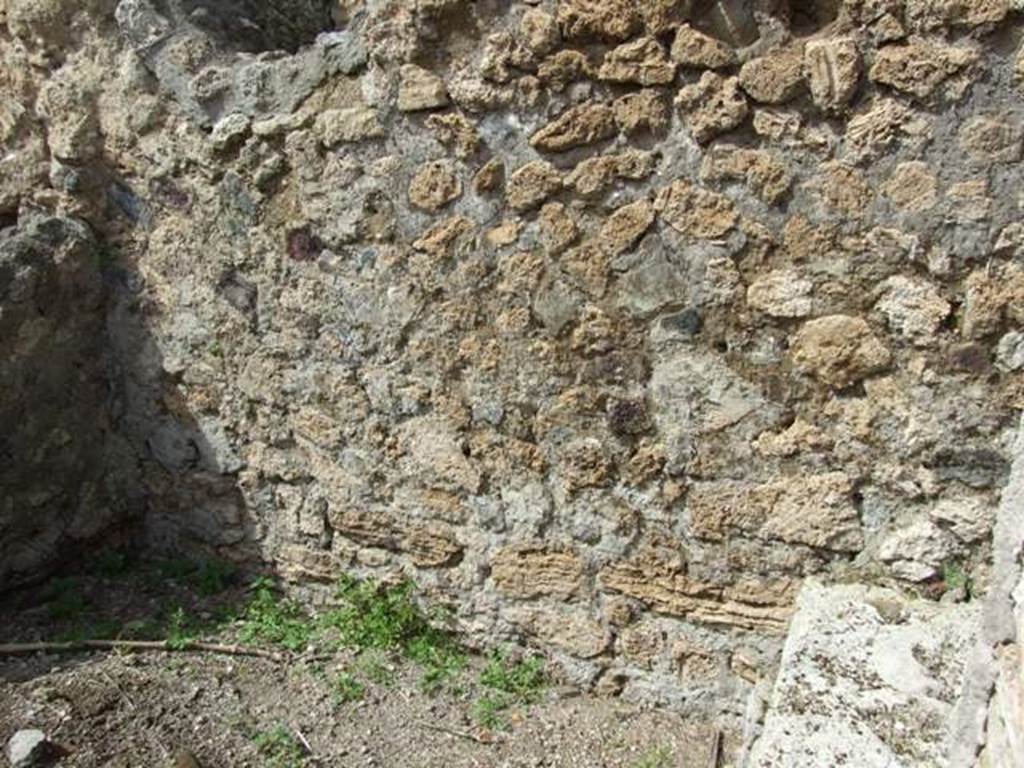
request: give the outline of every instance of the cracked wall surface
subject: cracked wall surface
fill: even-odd
[[[772,681],[801,584],[858,583],[955,603],[968,597],[948,576],[967,572],[978,594],[987,588],[993,520],[1024,395],[1024,226],[1021,221],[1022,18],[1007,0],[674,1],[349,0],[302,3],[287,26],[273,23],[279,3],[0,0],[0,221],[21,227],[39,210],[88,223],[109,253],[106,347],[116,360],[114,423],[128,445],[147,541],[166,548],[199,546],[272,567],[299,586],[329,581],[342,571],[414,578],[428,599],[451,604],[459,630],[472,642],[526,641],[554,655],[570,678],[604,692],[742,719],[751,691]]]

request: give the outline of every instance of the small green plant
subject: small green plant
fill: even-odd
[[[71,620],[80,616],[90,605],[89,600],[82,592],[79,580],[73,577],[66,577],[53,579],[46,589],[43,598],[47,603],[47,611],[54,620]]]
[[[394,683],[396,676],[394,668],[390,663],[386,654],[378,651],[365,651],[356,658],[355,666],[358,672],[365,678],[378,685],[389,686]]]
[[[342,602],[341,606],[325,614],[322,624],[336,630],[343,645],[360,649],[401,650],[409,640],[419,637],[429,631],[429,625],[412,600],[413,585],[409,582],[386,588],[380,588],[371,583],[344,576],[339,581],[337,596]]]
[[[122,627],[117,621],[101,619],[93,622],[77,622],[67,629],[55,634],[54,639],[59,642],[76,642],[93,639],[115,639],[119,637]]]
[[[968,599],[972,596],[972,580],[970,575],[961,564],[953,562],[945,564],[942,569],[942,578],[947,590],[963,589]]]
[[[223,592],[234,583],[237,575],[237,567],[229,562],[215,558],[192,560],[185,558],[171,558],[160,561],[156,566],[161,577],[192,587],[205,596],[211,596]]]
[[[197,632],[183,607],[178,606],[169,614],[166,624],[165,639],[168,647],[175,650],[184,650],[197,639]]]
[[[479,676],[480,685],[490,690],[477,701],[474,707],[474,716],[480,725],[487,728],[505,727],[506,723],[503,712],[513,706],[530,704],[536,702],[547,683],[543,658],[535,656],[514,661],[506,652],[494,651]]]
[[[365,694],[365,685],[349,672],[342,672],[335,678],[333,688],[333,698],[336,704],[345,704],[361,700]]]
[[[234,582],[237,576],[237,568],[234,564],[227,561],[214,558],[198,561],[192,583],[203,596],[210,596],[218,594],[229,588]]]
[[[244,610],[242,618],[241,639],[246,642],[263,642],[281,646],[290,650],[297,651],[303,649],[312,641],[314,634],[314,627],[309,617],[298,604],[278,595],[272,582],[265,578],[260,578],[253,584],[254,596]]]
[[[648,750],[633,764],[632,768],[670,768],[673,756],[673,750],[667,746],[657,746]]]
[[[473,718],[480,726],[489,730],[501,730],[507,727],[507,722],[502,713],[510,706],[505,696],[498,696],[484,695],[473,704]]]
[[[115,550],[107,550],[99,555],[94,564],[94,569],[99,575],[110,578],[121,576],[127,571],[129,563],[128,557],[123,551]]]
[[[433,693],[447,687],[452,689],[452,681],[458,677],[468,665],[468,658],[463,649],[447,636],[435,631],[432,631],[409,641],[406,647],[407,656],[420,665],[423,670],[421,685],[426,692]]]
[[[518,660],[511,660],[509,655],[500,651],[494,651],[480,675],[480,683],[485,687],[512,697],[516,703],[530,704],[536,701],[546,685],[545,663],[543,657],[533,656]]]
[[[305,753],[300,743],[287,727],[279,724],[269,731],[260,732],[254,737],[253,742],[265,759],[267,768],[299,768],[305,764]]]
[[[427,691],[436,691],[446,685],[467,666],[466,655],[449,633],[434,627],[413,600],[415,585],[408,581],[389,587],[381,587],[345,575],[339,581],[337,596],[342,604],[322,616],[321,627],[336,634],[340,644],[361,650],[400,654],[420,665],[424,669],[423,686]]]

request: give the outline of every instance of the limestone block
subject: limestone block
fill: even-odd
[[[798,598],[761,736],[754,746],[749,764],[754,768],[816,768],[823,765],[856,765],[860,768],[890,768],[896,765],[945,766],[945,743],[954,701],[963,680],[969,650],[977,634],[980,608],[975,604],[940,605],[931,601],[911,600],[894,591],[860,585],[827,585],[806,581]]]

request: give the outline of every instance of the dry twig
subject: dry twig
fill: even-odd
[[[489,744],[493,742],[483,739],[471,733],[448,728],[444,726],[418,721],[414,724],[425,729],[443,733],[475,742],[479,744]]]
[[[285,661],[286,656],[274,652],[242,645],[230,645],[202,642],[170,643],[166,641],[144,641],[88,639],[84,640],[63,642],[36,642],[0,644],[0,656],[26,654],[39,652],[56,653],[65,653],[86,650],[115,650],[172,652],[179,651],[212,653],[239,656],[251,656],[264,658],[279,662]]]

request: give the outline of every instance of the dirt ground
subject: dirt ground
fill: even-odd
[[[477,710],[483,692],[478,673],[485,659],[470,656],[468,666],[434,693],[423,690],[421,668],[393,655],[368,658],[343,650],[287,654],[287,661],[190,651],[148,652],[107,651],[0,656],[0,739],[4,744],[18,728],[39,728],[65,752],[58,765],[90,767],[192,766],[178,760],[181,749],[191,751],[203,768],[329,766],[420,768],[526,767],[706,768],[715,765],[717,730],[663,710],[644,710],[617,699],[584,695],[551,679],[532,703],[518,703],[501,712],[499,721],[484,727]],[[239,621],[224,618],[223,608],[244,599],[244,590],[213,574],[148,568],[106,576],[82,574],[6,597],[0,604],[0,643],[146,635],[177,611],[209,619],[202,641],[237,643]],[[355,685],[339,694],[339,675]]]

